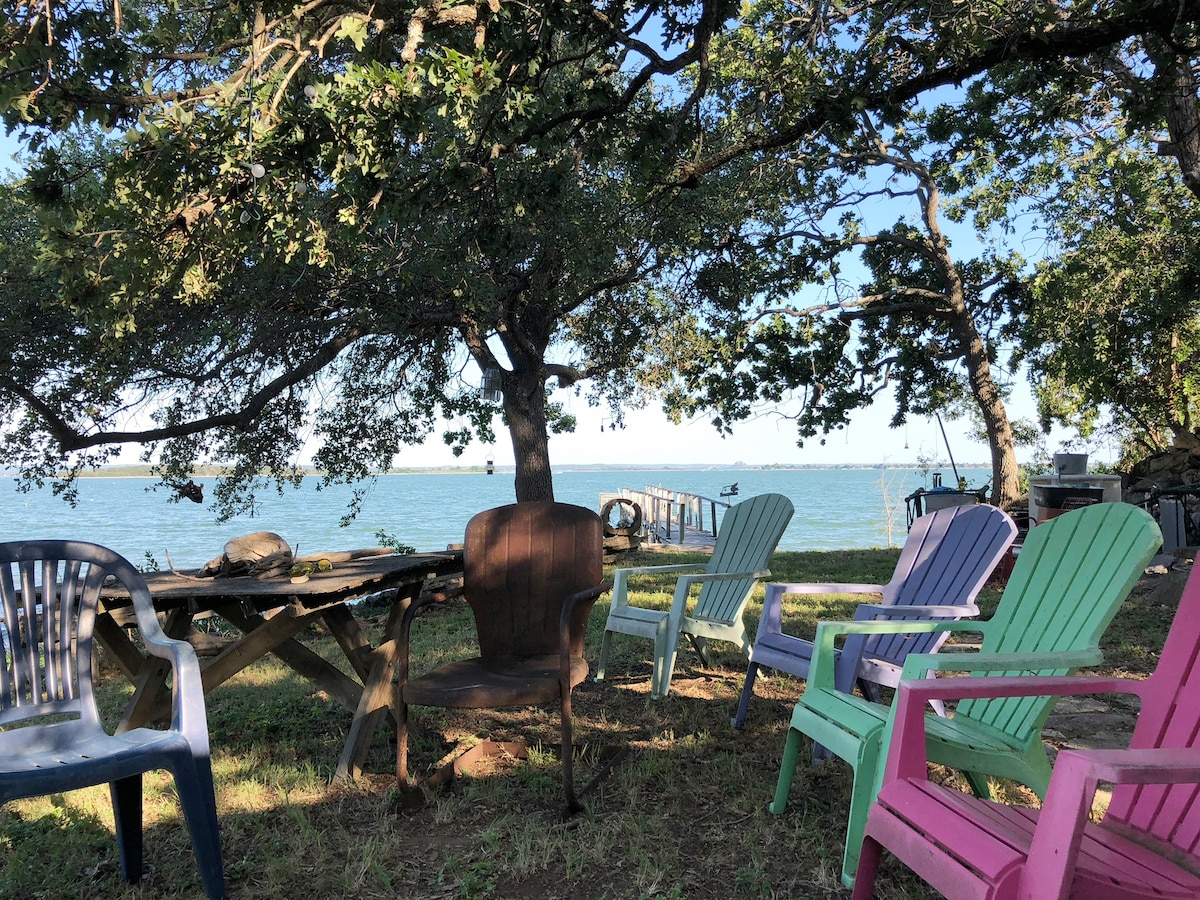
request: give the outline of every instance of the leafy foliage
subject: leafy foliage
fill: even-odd
[[[966,398],[980,409],[1000,461],[1009,457],[995,337],[1020,260],[1000,248],[956,258],[939,230],[940,192],[962,199],[947,214],[991,228],[1062,171],[1054,155],[1071,145],[1054,131],[1061,123],[1121,108],[1133,130],[1168,126],[1185,181],[1200,170],[1200,145],[1188,143],[1189,82],[1200,0],[872,1],[848,7],[819,0],[605,5],[573,2],[352,5],[336,0],[187,7],[161,0],[0,0],[0,116],[26,140],[30,176],[1,198],[26,234],[5,237],[3,299],[13,312],[0,383],[3,451],[33,481],[72,473],[110,457],[119,443],[142,443],[168,479],[208,460],[234,463],[216,498],[225,514],[251,503],[261,474],[286,485],[310,439],[332,479],[362,479],[447,417],[451,446],[491,432],[495,408],[472,387],[476,369],[499,369],[520,499],[551,496],[547,386],[575,387],[614,411],[663,391],[674,416],[714,409],[718,429],[793,391],[802,395],[801,440],[843,425],[852,411],[894,386],[897,417],[953,409]],[[921,208],[885,225],[862,209],[907,197]],[[862,248],[868,276],[858,285],[845,272],[844,254]],[[1009,168],[1034,177],[1007,190],[982,188]],[[829,291],[804,311],[795,295],[815,283]],[[999,463],[996,490],[1008,490],[1011,472]]]

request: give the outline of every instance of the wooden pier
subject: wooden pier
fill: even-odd
[[[644,541],[675,549],[711,552],[715,545],[718,526],[718,509],[726,509],[732,505],[728,502],[647,484],[642,490],[622,488],[618,494],[601,494],[601,505],[615,497],[625,498],[638,504],[642,510]]]

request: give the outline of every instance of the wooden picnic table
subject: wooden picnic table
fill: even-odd
[[[462,572],[462,552],[391,554],[336,561],[332,571],[315,573],[297,584],[287,575],[258,579],[250,576],[203,578],[184,572],[153,572],[144,574],[157,611],[164,614],[164,629],[169,636],[186,640],[195,616],[214,612],[238,628],[243,634],[211,659],[202,662],[202,680],[206,694],[267,653],[273,654],[355,713],[335,775],[338,780],[359,777],[371,739],[385,715],[394,722],[398,706],[392,682],[402,615],[429,579]],[[119,730],[129,729],[168,715],[169,691],[165,681],[170,668],[156,658],[145,656],[127,634],[129,596],[107,590],[95,635],[135,687],[134,696],[122,715]],[[349,601],[392,590],[392,602],[378,647],[370,643],[348,605]],[[294,639],[307,625],[318,619],[324,622],[344,654],[354,675],[346,673]]]

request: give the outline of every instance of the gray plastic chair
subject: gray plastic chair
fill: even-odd
[[[164,768],[173,774],[207,897],[224,897],[225,888],[201,677],[195,654],[189,643],[168,638],[159,625],[144,578],[124,559],[105,547],[83,542],[46,540],[0,543],[0,726],[8,729],[0,734],[0,802],[110,783],[122,876],[132,884],[142,875],[142,773]],[[110,736],[100,721],[93,691],[93,634],[101,588],[110,575],[130,594],[146,653],[169,661],[173,671],[172,718],[168,730],[138,728]]]

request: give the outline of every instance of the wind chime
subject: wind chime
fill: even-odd
[[[239,220],[243,226],[262,219],[259,198],[260,183],[267,175],[267,167],[255,157],[255,124],[258,117],[256,110],[256,77],[258,62],[258,47],[263,31],[262,21],[256,21],[252,26],[246,82],[246,101],[247,113],[245,158],[242,165],[249,173],[252,179],[247,201],[243,205]],[[310,105],[317,100],[319,91],[316,86],[310,83],[303,86],[303,96]],[[308,182],[302,178],[296,183],[292,193],[294,198],[304,197],[308,191]],[[357,156],[352,151],[345,154],[346,162],[352,165],[357,161]]]
[[[258,208],[258,183],[266,174],[265,166],[254,159],[255,77],[257,61],[255,43],[257,39],[257,28],[251,36],[249,55],[249,68],[246,81],[247,87],[247,160],[244,164],[248,169],[252,177],[252,183],[249,201],[245,205],[238,220],[244,225],[261,219],[261,214]]]

